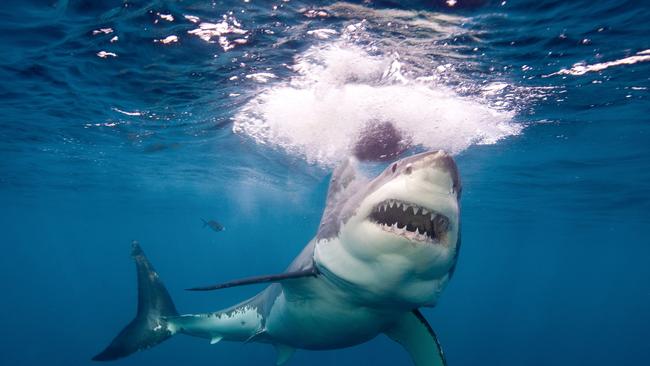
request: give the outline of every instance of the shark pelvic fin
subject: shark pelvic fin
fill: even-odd
[[[209,291],[245,285],[264,283],[281,282],[287,280],[308,277],[316,277],[319,273],[315,266],[312,266],[307,269],[271,275],[266,275],[250,277],[214,285],[189,288],[188,291]]]
[[[223,336],[217,335],[218,336],[213,336],[210,341],[211,346],[212,345],[217,343],[223,339]]]
[[[403,317],[389,329],[385,333],[392,339],[403,346],[410,355],[413,361],[415,366],[447,366],[446,361],[442,349],[435,333],[430,326],[427,321],[418,310],[414,310]]]
[[[281,366],[285,364],[292,356],[295,352],[295,348],[282,344],[277,343],[273,345],[276,347],[277,354],[276,366]]]

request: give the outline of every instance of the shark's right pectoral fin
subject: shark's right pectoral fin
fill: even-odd
[[[416,366],[447,366],[442,349],[436,335],[426,320],[418,310],[414,310],[404,316],[388,330],[385,333],[392,339],[403,346],[410,355],[415,365]]]
[[[281,366],[285,365],[295,352],[295,348],[282,344],[274,344],[275,348],[276,348],[277,354],[276,366]]]

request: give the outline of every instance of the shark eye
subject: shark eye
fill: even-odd
[[[395,173],[397,165],[397,163],[395,163],[395,165],[394,163],[391,169],[393,174],[394,173]]]

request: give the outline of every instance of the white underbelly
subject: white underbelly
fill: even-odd
[[[273,341],[285,344],[293,347],[307,349],[326,349],[346,347],[365,342],[373,338],[383,330],[386,324],[391,317],[377,309],[361,306],[349,301],[338,293],[330,291],[327,285],[320,283],[316,290],[308,296],[297,298],[284,292],[277,298],[266,320],[266,331]]]

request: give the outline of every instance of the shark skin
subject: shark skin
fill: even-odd
[[[454,272],[460,247],[460,201],[461,186],[457,168],[452,156],[442,151],[431,151],[405,158],[391,164],[377,177],[370,179],[359,173],[355,159],[351,158],[336,169],[331,178],[326,205],[317,234],[282,274],[256,277],[191,290],[210,290],[254,283],[272,282],[269,286],[255,296],[232,307],[211,313],[178,315],[169,295],[157,274],[138,245],[134,242],[134,255],[138,277],[138,311],[136,317],[113,341],[105,350],[92,359],[99,361],[114,360],[153,346],[178,333],[207,339],[213,344],[220,341],[259,342],[274,345],[278,352],[277,366],[286,363],[296,349],[320,350],[341,348],[361,344],[383,333],[403,346],[416,366],[447,365],[437,337],[418,309],[422,307],[433,307]]]

